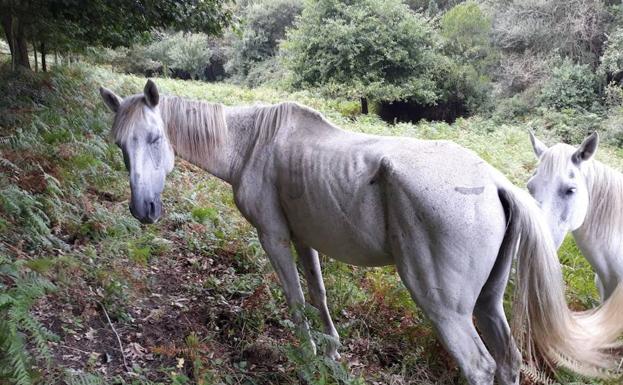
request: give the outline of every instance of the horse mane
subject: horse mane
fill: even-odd
[[[589,193],[589,204],[588,211],[583,224],[579,230],[592,235],[597,239],[607,242],[612,242],[620,237],[620,233],[623,229],[623,216],[621,215],[623,211],[623,174],[608,166],[596,160],[590,160],[585,166],[584,173]]]
[[[275,139],[276,135],[281,131],[291,129],[295,124],[295,119],[309,117],[316,121],[326,121],[324,117],[317,111],[309,107],[293,102],[283,102],[275,105],[264,105],[256,106],[256,111],[254,125],[257,138],[257,143],[268,143]]]
[[[169,140],[177,154],[181,154],[190,162],[200,165],[205,165],[211,160],[211,156],[224,142],[227,136],[227,127],[223,105],[219,103],[215,103],[186,99],[175,96],[161,97],[160,110],[166,133]]]
[[[162,96],[158,105],[167,137],[176,153],[192,163],[205,166],[212,160],[212,156],[226,140],[228,131],[223,104],[193,100],[175,96]],[[274,140],[279,132],[293,127],[295,118],[309,117],[315,120],[326,120],[320,113],[310,108],[294,102],[285,102],[273,105],[253,105],[254,113],[253,125],[256,144],[265,144]],[[128,138],[137,122],[145,118],[145,104],[143,94],[127,97],[115,118],[112,133],[114,138],[118,143],[125,142]]]

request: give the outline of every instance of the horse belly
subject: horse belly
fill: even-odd
[[[308,246],[313,248],[325,255],[349,264],[363,266],[381,266],[393,263],[391,256],[385,249],[385,218],[378,191],[370,191],[356,196],[351,196],[349,201],[339,201],[335,199],[316,200],[313,196],[296,199],[285,199],[283,203],[290,227],[296,239]]]

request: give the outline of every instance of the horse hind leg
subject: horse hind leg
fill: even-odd
[[[455,359],[462,372],[470,385],[493,385],[496,364],[478,334],[474,326],[471,315],[460,313],[452,310],[439,313],[427,309],[423,309],[435,327],[442,343],[448,351]],[[447,308],[446,304],[439,304],[437,307]]]
[[[486,283],[482,289],[476,302],[474,313],[482,338],[492,353],[497,365],[496,376],[499,385],[519,385],[519,372],[521,361],[521,355],[518,350],[511,335],[509,326],[503,308],[503,298],[509,275],[512,262],[512,253],[504,253],[505,247],[503,246]],[[509,242],[506,238],[503,242]]]
[[[312,248],[306,246],[295,240],[294,244],[302,266],[307,281],[310,298],[312,305],[318,309],[324,328],[325,333],[334,339],[326,345],[326,355],[332,359],[339,360],[340,356],[337,349],[339,345],[339,336],[331,318],[327,304],[326,293],[319,260],[318,252]]]
[[[465,292],[455,295],[446,295],[454,290],[452,285],[445,282],[443,278],[430,281],[425,278],[432,270],[422,271],[414,271],[422,268],[420,254],[416,260],[411,260],[411,264],[401,261],[397,264],[399,274],[403,282],[409,291],[413,299],[429,318],[436,329],[441,341],[449,353],[453,356],[470,385],[493,385],[496,364],[477,332],[472,321],[472,314],[476,296]],[[437,258],[444,258],[440,254]]]

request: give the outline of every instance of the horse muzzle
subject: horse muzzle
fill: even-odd
[[[129,206],[130,211],[133,216],[143,224],[152,224],[158,221],[162,214],[162,203],[159,197],[152,199],[147,199],[136,201],[132,200]]]

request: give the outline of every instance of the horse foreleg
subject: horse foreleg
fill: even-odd
[[[316,354],[316,347],[311,337],[308,324],[305,318],[303,310],[304,310],[305,301],[299,278],[295,260],[290,249],[290,240],[286,233],[262,233],[260,230],[259,238],[263,248],[266,252],[273,267],[276,272],[282,287],[295,324],[297,325],[303,337],[309,342],[314,354]]]
[[[326,293],[321,270],[318,253],[314,249],[295,241],[294,244],[302,265],[308,286],[310,298],[312,305],[318,309],[324,326],[324,332],[333,338],[335,342],[332,341],[326,345],[326,355],[335,360],[341,358],[337,350],[339,343],[339,336],[331,318],[327,304]]]

